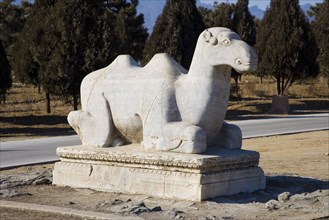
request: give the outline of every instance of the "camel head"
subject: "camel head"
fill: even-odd
[[[213,27],[215,28],[210,28],[201,33],[198,41],[203,41],[204,48],[203,49],[203,54],[205,62],[212,66],[228,65],[235,69],[237,72],[256,71],[257,67],[258,58],[253,48],[243,41],[241,39],[237,34],[229,29],[220,27]]]

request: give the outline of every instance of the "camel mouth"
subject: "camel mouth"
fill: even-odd
[[[258,64],[257,62],[249,62],[247,63],[241,64],[247,67],[250,67],[252,69],[257,68]]]
[[[241,65],[248,66],[257,66],[257,63],[255,62],[246,62],[248,63],[244,63]]]
[[[242,69],[246,69],[246,71],[255,71],[257,69],[258,63],[258,57],[249,57],[246,59],[240,58],[236,59],[236,65],[242,68]]]
[[[258,64],[257,62],[252,62],[254,63],[247,63],[246,67],[248,67],[248,71],[251,71],[252,72],[257,70]]]
[[[237,60],[236,58],[236,63],[237,65],[250,66],[254,66],[256,65],[257,67],[258,60],[256,59],[248,59],[248,61],[246,61],[240,58],[238,58]]]
[[[235,67],[233,67],[236,71],[241,73],[244,72],[250,72],[248,71],[252,72],[256,70],[258,65],[258,64],[257,60],[248,60],[247,62],[241,59],[237,59],[235,63]]]

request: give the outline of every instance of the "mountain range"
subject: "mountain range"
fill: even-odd
[[[164,6],[166,2],[166,0],[139,0],[139,4],[137,8],[138,13],[140,13],[144,14],[145,27],[149,28],[148,29],[148,32],[151,33],[153,29],[153,27],[157,18],[162,12]],[[250,13],[256,17],[256,18],[261,19],[263,18],[265,11],[261,9],[256,5],[254,5],[250,7],[249,8]],[[201,6],[209,9],[213,8],[213,4],[209,4],[201,2],[200,0],[196,0],[197,7]],[[300,6],[305,13],[312,5],[310,4],[305,4]],[[16,0],[15,2],[16,4],[20,4],[22,0]],[[35,1],[33,0],[27,0],[32,3]]]
[[[166,2],[166,0],[139,0],[139,4],[137,8],[138,13],[140,13],[144,14],[145,26],[146,27],[148,28],[148,32],[151,33],[153,29],[153,27],[157,18],[162,12],[164,6]],[[250,13],[256,17],[256,18],[261,19],[263,18],[265,11],[261,9],[256,5],[249,7],[249,9]],[[213,5],[211,4],[202,3],[200,0],[197,0],[197,7],[201,6],[209,9],[213,8]],[[300,6],[305,13],[312,5],[310,4],[305,4]]]

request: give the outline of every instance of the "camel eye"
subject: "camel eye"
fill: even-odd
[[[231,43],[231,41],[230,40],[226,38],[227,39],[225,39],[222,41],[223,45],[230,45]]]

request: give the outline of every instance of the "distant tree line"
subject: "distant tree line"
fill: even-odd
[[[200,33],[205,29],[205,27],[202,16],[196,6],[195,0],[184,1],[174,0],[167,0],[162,13],[157,19],[152,34],[146,44],[144,51],[144,63],[146,63],[152,58],[154,54],[165,52],[174,57],[183,67],[188,69],[192,60],[196,43]]]
[[[250,14],[248,7],[249,0],[238,0],[236,4],[222,3],[215,3],[214,9],[196,8],[196,0],[167,0],[162,13],[156,21],[153,32],[148,36],[147,30],[144,26],[144,17],[136,11],[138,0],[96,0],[92,1],[78,0],[35,0],[34,4],[23,1],[21,5],[15,5],[13,0],[5,0],[0,3],[0,94],[4,97],[11,85],[13,75],[18,82],[30,83],[40,88],[45,92],[47,103],[47,112],[51,112],[50,105],[51,94],[66,97],[71,97],[74,109],[77,109],[81,82],[85,75],[110,63],[120,54],[129,54],[143,64],[147,63],[155,53],[166,52],[173,56],[184,68],[189,68],[199,34],[207,27],[216,26],[228,27],[238,33],[243,40],[256,48],[259,58],[258,76],[270,75],[277,80],[277,93],[283,96],[289,86],[299,80],[316,76],[320,70],[328,78],[328,19],[328,0],[311,8],[309,15],[313,16],[314,20],[310,24],[300,7],[298,0],[272,0],[261,21]],[[233,69],[232,73],[237,85],[239,75]]]
[[[6,99],[6,93],[10,88],[12,84],[11,69],[10,62],[11,64],[12,52],[14,43],[18,40],[18,36],[22,29],[29,13],[29,9],[33,6],[29,3],[24,1],[19,7],[13,4],[14,0],[5,0],[0,2],[0,104],[1,102],[5,103]]]
[[[5,105],[6,99],[6,94],[7,90],[11,87],[12,84],[11,71],[10,65],[3,46],[1,40],[0,41],[0,104],[2,101]]]
[[[310,25],[300,7],[299,6],[299,1],[295,0],[285,1],[281,0],[279,1],[272,1],[269,8],[265,13],[264,17],[260,24],[258,32],[256,48],[259,56],[259,63],[258,74],[261,75],[265,74],[273,76],[276,80],[277,84],[277,93],[280,95],[284,95],[288,87],[298,80],[318,75],[319,72],[316,60],[318,53],[318,48],[315,41],[314,36],[311,30]]]
[[[310,11],[308,11],[308,14],[313,17],[314,17],[314,19],[311,23],[311,27],[314,33],[315,37],[316,43],[319,49],[319,54],[317,58],[318,63],[320,67],[320,73],[327,78],[327,82],[329,87],[329,45],[329,27],[328,23],[329,19],[329,0],[324,0],[323,3],[319,4],[319,3],[312,7]]]
[[[81,82],[85,75],[96,69],[106,66],[118,55],[122,53],[130,53],[138,59],[141,59],[145,41],[148,36],[147,30],[143,26],[144,20],[142,15],[137,15],[136,8],[138,1],[134,0],[129,2],[124,0],[107,1],[101,0],[90,1],[80,0],[74,0],[70,1],[62,0],[36,0],[21,32],[18,39],[13,46],[12,59],[12,67],[15,77],[20,81],[26,83],[31,83],[37,86],[42,87],[46,94],[47,112],[51,112],[50,105],[50,94],[59,95],[65,97],[72,97],[74,109],[77,109],[79,92]]]

